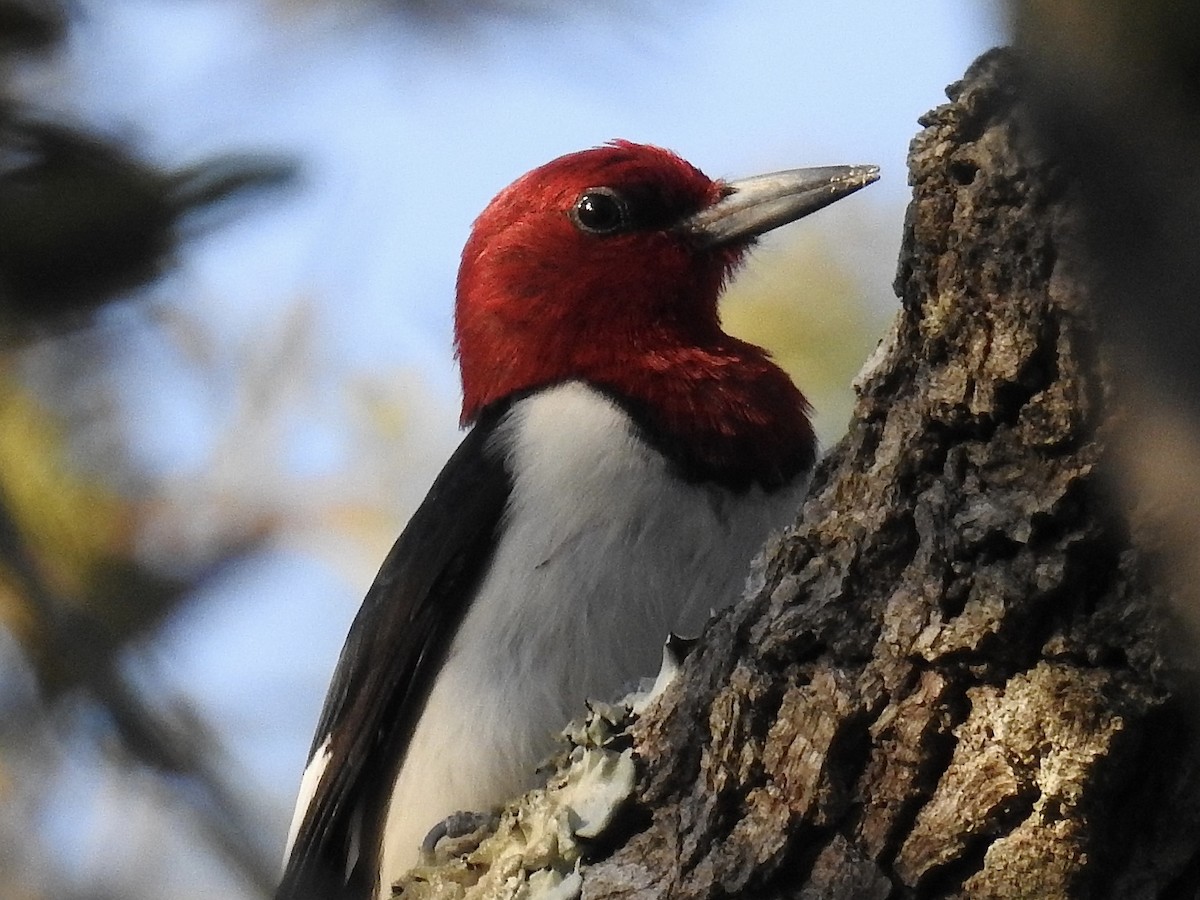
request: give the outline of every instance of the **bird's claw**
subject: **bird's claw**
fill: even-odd
[[[456,811],[434,826],[427,834],[421,844],[422,854],[433,854],[439,843],[444,839],[453,841],[470,836],[484,830],[492,831],[500,819],[494,812]]]

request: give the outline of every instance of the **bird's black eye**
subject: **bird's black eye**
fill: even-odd
[[[581,194],[571,209],[572,220],[581,230],[597,234],[608,234],[624,229],[629,225],[629,214],[625,201],[618,193],[608,188],[590,188]]]

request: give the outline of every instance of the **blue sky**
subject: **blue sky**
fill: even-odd
[[[221,367],[272,332],[301,296],[310,304],[312,347],[321,371],[296,389],[303,414],[274,453],[302,474],[348,467],[339,434],[337,374],[409,373],[428,428],[420,448],[399,447],[414,460],[399,508],[412,507],[457,438],[455,374],[450,349],[450,314],[457,257],[474,215],[511,179],[554,156],[619,137],[670,146],[712,175],[735,177],[781,168],[838,163],[879,163],[883,180],[856,198],[891,223],[882,237],[844,247],[878,302],[888,305],[906,189],[904,159],[918,116],[944,100],[944,90],[980,52],[1002,41],[994,5],[956,0],[846,0],[837,4],[771,0],[682,4],[618,2],[545,20],[476,19],[460,30],[416,31],[399,18],[379,18],[373,4],[234,0],[87,0],[63,57],[22,74],[28,93],[129,139],[149,157],[173,167],[231,150],[263,150],[297,156],[303,175],[296,189],[190,244],[177,271],[152,291],[157,301],[203,319],[214,366],[193,366],[166,351],[154,333],[143,333],[116,367],[130,421],[130,444],[145,469],[174,477],[206,471],[227,417]],[[250,786],[279,842],[326,682],[349,621],[381,555],[311,534],[280,542],[208,584],[204,600],[173,625],[160,646],[137,664],[172,689],[193,697],[221,728],[241,780]],[[77,798],[86,783],[96,790],[94,815],[55,819],[54,835],[80,850],[77,876],[120,885],[123,866],[144,865],[144,852],[107,850],[133,827],[118,811],[131,790],[106,781],[99,790],[86,761],[71,782]],[[175,896],[205,896],[220,876],[204,860],[169,864]],[[161,837],[152,811],[134,824],[165,860],[190,859],[187,835]],[[862,216],[847,202],[820,214],[835,234],[850,234]]]

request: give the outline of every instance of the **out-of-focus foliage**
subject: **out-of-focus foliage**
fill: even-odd
[[[163,172],[135,158],[126,148],[65,125],[20,116],[9,106],[0,105],[0,337],[7,331],[10,342],[40,328],[75,324],[93,308],[156,277],[169,262],[185,216],[245,191],[278,185],[292,177],[292,167],[284,161],[238,155],[209,161],[175,172]]]
[[[79,477],[63,460],[64,430],[38,402],[13,379],[0,377],[0,494],[40,579],[58,596],[81,600],[94,592],[92,586],[101,580],[100,572],[128,553],[129,517],[127,507],[111,489]],[[42,614],[33,604],[26,587],[10,568],[0,600],[0,619],[35,657],[45,647]],[[45,659],[39,667],[47,684],[63,682],[63,676],[49,676],[52,667],[67,661]]]
[[[0,54],[21,51],[41,50],[50,47],[60,39],[66,27],[66,13],[55,0],[0,0]]]
[[[804,391],[814,409],[814,422],[823,445],[828,447],[843,434],[853,402],[852,379],[882,335],[891,313],[864,295],[864,283],[832,249],[819,231],[799,229],[758,254],[753,266],[733,280],[722,302],[723,323],[732,334],[766,348]]]
[[[42,739],[53,743],[39,714],[56,719],[53,703],[78,710],[82,703],[109,724],[99,733],[115,743],[122,764],[148,767],[172,778],[172,785],[197,803],[193,813],[212,842],[264,889],[271,881],[260,842],[251,835],[234,795],[214,763],[221,757],[206,728],[187,708],[164,708],[146,701],[122,670],[122,652],[138,638],[150,632],[185,595],[189,583],[144,567],[132,551],[133,512],[128,502],[100,482],[82,476],[65,462],[65,432],[16,382],[0,380],[0,615],[7,630],[20,641],[36,679],[36,701],[27,694],[18,710]],[[12,755],[0,756],[0,765],[21,766],[20,751],[31,747],[24,741],[6,743]]]
[[[0,84],[0,627],[0,896],[69,898],[195,896],[194,885],[223,885],[205,896],[250,897],[264,894],[273,878],[286,811],[224,753],[219,735],[262,728],[237,706],[232,726],[172,680],[170,652],[186,657],[218,595],[269,610],[268,638],[288,650],[244,645],[214,651],[230,658],[218,677],[230,703],[295,687],[244,672],[248,657],[307,654],[309,647],[285,631],[297,617],[290,594],[273,607],[262,599],[280,586],[218,590],[271,552],[299,550],[343,571],[375,567],[454,441],[453,412],[438,405],[436,422],[422,417],[427,386],[414,371],[349,372],[320,340],[329,324],[302,287],[285,309],[241,334],[220,333],[187,276],[159,282],[191,237],[241,210],[229,201],[286,181],[290,169],[274,159],[223,152],[191,165],[158,162],[136,140],[138,121],[83,127],[66,112],[38,108],[39,96],[8,97],[6,77],[37,48],[54,69],[55,43],[65,34],[84,42],[87,4],[0,0]],[[803,243],[766,253],[738,283],[726,311],[734,329],[773,349],[810,392],[827,442],[843,426],[845,385],[879,330],[871,313],[856,311],[857,282],[826,247]],[[543,18],[602,13],[644,14],[649,5],[626,0],[587,5],[538,0],[263,0],[283,17],[308,7],[373,16],[394,12],[427,29],[495,18]],[[168,471],[141,467],[131,378],[188,381],[194,407],[168,410],[157,422],[203,409],[187,463]],[[95,308],[132,290],[156,296],[97,315]],[[160,352],[138,358],[135,347],[149,342]],[[815,358],[799,351],[817,343]]]
[[[167,804],[250,885],[265,893],[274,875],[269,852],[231,780],[210,729],[187,704],[150,700],[126,671],[126,656],[190,595],[207,574],[202,570],[168,571],[145,565],[136,548],[146,511],[95,467],[79,466],[73,428],[30,391],[21,376],[23,343],[45,335],[39,351],[78,368],[78,345],[54,339],[66,329],[90,325],[94,309],[161,275],[181,240],[214,221],[194,213],[224,210],[227,199],[290,180],[292,164],[262,156],[228,155],[167,172],[142,160],[124,143],[98,136],[80,125],[39,113],[7,95],[14,56],[36,51],[49,54],[69,26],[65,6],[0,0],[0,354],[0,722],[0,895],[68,898],[81,889],[61,874],[57,855],[64,848],[43,844],[45,809],[54,779],[68,778],[72,757],[108,758],[113,766],[157,777]],[[88,384],[84,406],[114,410],[99,385]],[[104,897],[104,886],[85,892],[86,897]],[[237,552],[240,543],[229,539],[223,549]]]
[[[0,775],[10,769],[22,787],[0,811],[0,841],[9,811],[28,822],[52,818],[44,807],[78,754],[100,757],[112,797],[107,813],[95,812],[96,797],[80,798],[81,814],[93,816],[96,846],[108,847],[115,824],[136,809],[177,848],[160,865],[179,865],[181,841],[194,841],[187,858],[213,867],[211,878],[239,881],[236,897],[261,896],[274,877],[278,849],[264,819],[261,790],[230,764],[218,736],[188,695],[155,685],[160,626],[195,612],[207,585],[270,544],[297,546],[343,566],[358,554],[376,565],[400,526],[395,504],[415,505],[422,487],[412,476],[425,452],[442,459],[451,448],[431,438],[414,404],[411,372],[372,382],[347,379],[337,393],[348,414],[341,427],[354,449],[346,464],[326,477],[283,469],[289,426],[311,411],[329,373],[322,368],[307,304],[301,298],[284,318],[234,352],[209,347],[197,333],[204,323],[147,317],[132,328],[77,332],[8,354],[23,377],[0,381],[0,466],[15,486],[10,503],[0,474],[0,527],[0,563],[0,612],[5,630],[21,639],[30,690],[0,701],[7,714],[0,729]],[[102,377],[128,337],[149,326],[171,337],[216,379],[234,377],[221,431],[200,471],[147,479],[121,451],[124,404]],[[22,871],[48,897],[64,897],[71,882],[45,855],[63,848],[27,828],[20,866],[0,870],[0,897],[9,886],[2,873]],[[116,897],[158,896],[153,865],[132,862],[104,881]],[[121,836],[133,860],[156,838],[143,829]],[[232,692],[256,695],[264,686],[249,680]],[[80,447],[112,445],[107,450],[79,456]],[[284,810],[271,810],[270,824],[286,823]],[[8,737],[7,724],[30,739]],[[262,600],[247,594],[247,607]]]

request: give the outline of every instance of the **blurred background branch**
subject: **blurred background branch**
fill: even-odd
[[[170,781],[172,790],[180,794],[179,805],[197,819],[201,831],[251,885],[266,895],[272,886],[275,871],[257,825],[221,769],[222,752],[209,727],[186,706],[170,709],[154,709],[119,666],[124,645],[147,631],[185,597],[187,585],[160,578],[153,573],[118,560],[88,583],[95,586],[98,595],[68,597],[54,591],[40,573],[41,565],[24,539],[6,497],[0,493],[0,561],[7,576],[5,598],[9,623],[20,623],[25,649],[36,673],[43,702],[56,703],[66,697],[95,706],[109,726],[99,732],[116,740],[123,762],[147,767]]]
[[[91,311],[159,276],[169,263],[186,222],[253,191],[285,184],[295,176],[291,163],[262,156],[223,157],[173,172],[162,172],[130,156],[122,147],[66,125],[35,119],[9,104],[0,107],[0,322],[15,340],[57,328],[80,326]]]
[[[0,93],[0,340],[5,356],[0,359],[0,619],[19,642],[36,682],[35,691],[5,704],[21,714],[6,718],[9,735],[25,733],[26,741],[4,743],[37,754],[42,748],[27,741],[30,732],[44,736],[47,729],[29,727],[39,717],[61,722],[56,707],[75,706],[69,741],[98,741],[118,765],[142,767],[156,774],[175,798],[167,801],[194,819],[198,830],[252,889],[267,896],[275,876],[274,851],[263,838],[265,829],[245,803],[243,788],[230,781],[222,748],[211,727],[184,701],[155,705],[122,667],[127,648],[151,635],[207,576],[203,570],[179,578],[140,563],[131,542],[134,511],[115,492],[83,479],[65,462],[67,434],[14,375],[14,355],[26,341],[89,327],[97,309],[159,276],[170,263],[189,224],[245,195],[291,182],[297,170],[291,161],[265,155],[229,155],[167,172],[134,157],[125,144],[95,135],[81,125],[52,120]],[[65,32],[68,17],[57,4],[0,3],[0,54],[48,53]],[[18,882],[4,888],[42,893],[21,879],[29,865],[6,868]],[[249,549],[249,540],[238,538],[212,564]],[[48,897],[75,893],[51,877],[43,888]],[[3,759],[7,772],[20,769],[19,750]]]
[[[938,102],[943,85],[996,38],[987,13],[936,0],[903,9],[864,0],[817,15],[788,0],[698,3],[686,8],[621,0],[585,5],[543,0],[0,0],[0,882],[0,895],[24,898],[264,897],[275,875],[293,792],[331,665],[366,582],[457,437],[449,319],[456,259],[471,218],[512,177],[558,154],[621,136],[671,146],[725,177],[806,164],[882,162],[887,180],[874,197],[761,246],[724,304],[729,329],[770,348],[807,389],[826,445],[840,436],[851,402],[850,380],[891,317],[891,279],[906,192],[899,174],[916,115]]]
[[[40,2],[33,0],[3,0],[0,4],[0,53],[10,54],[16,52],[42,51],[52,46],[61,39],[66,27],[66,13],[63,5],[55,0]]]

